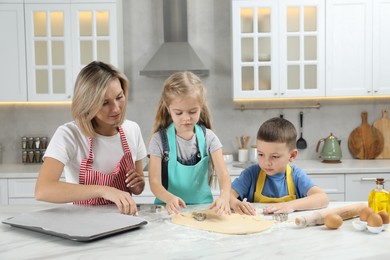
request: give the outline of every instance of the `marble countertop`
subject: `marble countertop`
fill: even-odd
[[[330,174],[335,174],[342,173],[340,174],[357,173],[390,173],[390,160],[386,159],[370,160],[346,159],[339,163],[335,164],[327,163],[323,163],[319,160],[296,160],[292,163],[305,170],[309,174],[321,174],[325,173]],[[40,164],[33,164],[29,165],[19,164],[0,164],[0,178],[34,178],[38,176]],[[238,176],[248,163],[242,164],[242,167],[234,167],[234,165],[241,165],[237,161],[227,165],[231,176]],[[145,170],[145,176],[148,176],[148,172]]]
[[[276,224],[270,229],[260,233],[248,235],[227,235],[192,229],[172,224],[165,210],[159,213],[149,213],[140,211],[139,216],[145,218],[149,223],[145,226],[138,229],[99,240],[85,243],[72,241],[61,238],[0,224],[0,259],[123,259],[228,259],[236,258],[249,259],[376,259],[387,259],[390,255],[390,229],[377,234],[373,234],[366,231],[357,231],[352,226],[352,220],[346,220],[338,230],[329,230],[324,225],[300,228],[295,225],[294,221],[296,216],[310,214],[310,211],[295,212],[290,214],[288,222]],[[21,213],[43,209],[59,205],[17,205],[0,207],[0,221]],[[329,207],[338,207],[347,205],[353,202],[331,202]],[[207,205],[197,205],[187,209],[203,208]],[[261,212],[262,204],[255,204],[256,209]]]

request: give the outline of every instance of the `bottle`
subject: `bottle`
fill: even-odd
[[[384,211],[385,212],[389,214],[390,214],[390,209],[389,192],[385,190],[384,185],[384,179],[382,178],[376,178],[376,183],[377,187],[371,191],[368,197],[368,206],[372,209],[377,213]]]

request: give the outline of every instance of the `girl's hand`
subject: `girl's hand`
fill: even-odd
[[[169,200],[166,204],[166,207],[168,214],[169,215],[173,213],[177,214],[180,213],[180,206],[183,206],[181,207],[186,208],[186,204],[185,203],[181,198],[175,196]]]
[[[214,210],[217,214],[218,215],[222,215],[226,214],[230,215],[231,213],[230,205],[229,202],[229,198],[222,197],[218,197],[212,204],[209,208],[210,209],[214,209]]]
[[[127,188],[134,194],[138,195],[139,194],[144,190],[145,185],[144,176],[143,176],[135,171],[135,169],[130,169],[128,173],[126,175],[126,180],[125,180]]]
[[[137,206],[135,202],[129,193],[112,187],[107,186],[102,197],[107,200],[111,201],[116,204],[117,207],[122,214],[132,215],[136,215],[137,213]]]
[[[247,202],[245,198],[243,201],[237,200],[236,201],[234,204],[235,205],[232,205],[235,212],[242,215],[242,214],[249,215],[256,215],[256,210],[251,203]]]
[[[272,204],[264,208],[263,209],[263,213],[266,214],[273,214],[286,213],[290,213],[296,211],[291,207],[291,203],[285,202],[280,202],[282,203],[278,203]]]

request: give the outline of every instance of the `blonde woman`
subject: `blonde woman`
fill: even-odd
[[[222,145],[218,138],[211,129],[210,115],[205,96],[206,91],[200,79],[191,72],[178,72],[173,74],[165,81],[163,91],[157,109],[152,136],[149,147],[150,164],[149,171],[150,186],[153,193],[157,197],[155,203],[166,203],[166,207],[169,214],[180,212],[180,207],[184,207],[188,204],[207,204],[219,214],[230,214],[229,198],[231,181],[222,154]],[[214,202],[209,183],[214,169],[218,178],[220,189],[219,197]]]
[[[127,77],[111,65],[100,62],[92,62],[81,70],[76,80],[71,110],[74,121],[59,126],[51,139],[44,156],[44,161],[41,167],[35,189],[35,196],[36,200],[58,203],[66,203],[71,202],[84,205],[101,205],[115,203],[121,213],[133,215],[137,213],[136,204],[131,194],[139,194],[143,191],[145,183],[143,171],[142,160],[146,155],[146,148],[138,124],[124,119],[127,105],[128,83]],[[63,172],[67,182],[59,181]]]

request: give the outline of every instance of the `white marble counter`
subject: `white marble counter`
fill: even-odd
[[[315,174],[332,173],[336,174],[341,173],[341,174],[354,173],[390,173],[390,160],[368,160],[346,159],[341,163],[335,164],[323,163],[319,160],[297,160],[292,163],[305,170],[309,174]],[[36,164],[27,165],[19,164],[0,164],[0,178],[32,178],[37,177],[41,164]],[[234,162],[233,164],[229,164],[228,168],[231,176],[238,176],[242,172],[243,168],[232,166],[240,163]],[[148,176],[148,172],[145,170],[145,176]]]
[[[148,224],[142,228],[114,236],[88,243],[75,242],[52,236],[8,226],[0,223],[0,259],[230,259],[234,258],[253,259],[389,259],[390,253],[390,229],[377,234],[355,230],[352,226],[352,220],[345,221],[342,227],[336,230],[329,230],[324,226],[315,226],[303,228],[298,228],[293,222],[296,216],[310,214],[311,212],[298,212],[289,214],[289,222],[279,226],[275,225],[269,230],[260,233],[248,235],[226,235],[197,230],[172,224],[165,211],[161,213],[150,213],[140,212],[140,216],[148,220]],[[11,217],[23,212],[33,211],[49,207],[54,205],[46,205],[26,206],[20,205],[0,207],[0,220]],[[346,202],[332,202],[329,207],[336,207],[351,204]],[[257,203],[255,206],[260,213],[262,205]],[[198,209],[206,206],[198,205]]]

